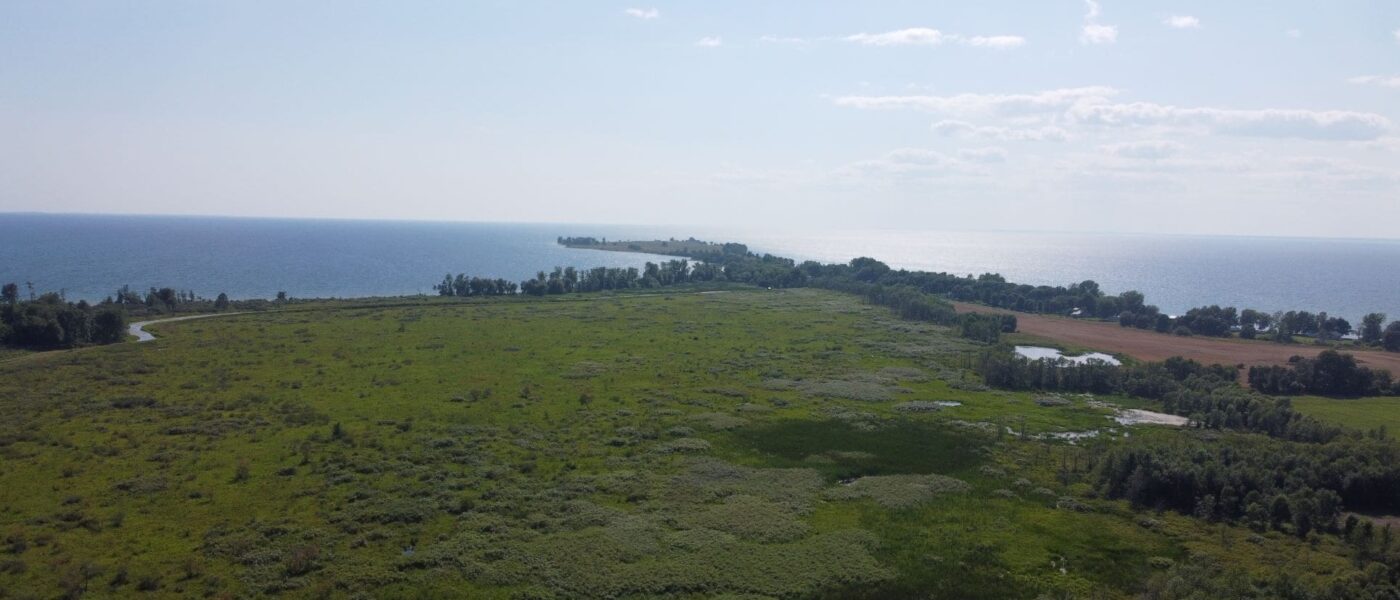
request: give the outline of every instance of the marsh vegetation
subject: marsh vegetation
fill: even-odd
[[[1111,428],[1120,404],[1143,405],[1144,400],[992,390],[967,369],[982,346],[941,325],[900,319],[851,295],[816,290],[738,290],[706,295],[675,287],[671,293],[574,295],[534,300],[477,299],[404,301],[394,306],[330,304],[157,325],[161,340],[37,356],[0,365],[0,507],[5,546],[0,585],[11,597],[210,596],[367,597],[462,594],[486,597],[923,596],[954,598],[1127,597],[1188,579],[1196,589],[1246,574],[1262,595],[1275,589],[1283,572],[1315,591],[1356,584],[1366,564],[1388,564],[1377,525],[1362,560],[1353,542],[1320,526],[1300,536],[1291,522],[1226,525],[1104,487],[1104,452],[1166,452],[1180,444],[1212,444],[1206,432],[1145,426],[1078,440],[1062,434]]]

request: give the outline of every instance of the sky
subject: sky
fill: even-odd
[[[436,2],[281,1],[191,2],[0,0],[0,212],[27,211],[822,228],[1084,231],[1400,238],[1400,1],[1289,1],[1092,0],[603,2],[470,1]]]

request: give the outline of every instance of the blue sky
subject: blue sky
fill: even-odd
[[[1029,2],[708,2],[618,4],[594,2],[0,2],[0,211],[98,212],[819,227],[1129,231],[1395,238],[1400,217],[1400,2],[1147,2],[1061,0]]]

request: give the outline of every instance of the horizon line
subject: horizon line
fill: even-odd
[[[281,221],[336,221],[340,222],[505,225],[528,225],[582,227],[627,227],[686,228],[704,230],[729,230],[734,232],[757,231],[771,231],[782,232],[811,231],[823,233],[846,232],[914,232],[1078,235],[1187,237],[1290,240],[1314,240],[1400,243],[1400,237],[1389,238],[1356,236],[1276,235],[1253,234],[1091,230],[995,229],[959,228],[925,229],[902,227],[859,227],[837,228],[826,226],[815,226],[780,228],[774,227],[767,228],[741,225],[685,224],[626,222],[516,221],[512,220],[475,220],[452,218],[392,217],[285,216],[194,213],[153,213],[34,211],[0,211],[0,217],[11,216],[101,217],[210,219]]]

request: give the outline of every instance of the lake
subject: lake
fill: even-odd
[[[1093,278],[1110,294],[1136,288],[1168,313],[1180,313],[1193,306],[1215,303],[1268,310],[1323,310],[1356,321],[1366,312],[1381,311],[1400,318],[1400,241],[1107,234],[914,231],[778,231],[748,227],[714,227],[539,224],[27,214],[0,214],[0,281],[33,282],[37,290],[64,290],[69,298],[99,300],[125,284],[139,290],[166,285],[211,296],[223,291],[236,298],[271,297],[283,289],[294,297],[344,297],[430,293],[445,272],[519,280],[554,266],[638,266],[663,257],[562,248],[555,237],[581,235],[616,239],[687,237],[747,243],[751,249],[806,260],[845,262],[856,256],[874,256],[896,267],[968,274],[999,271],[1011,281],[1033,284],[1065,284]]]

